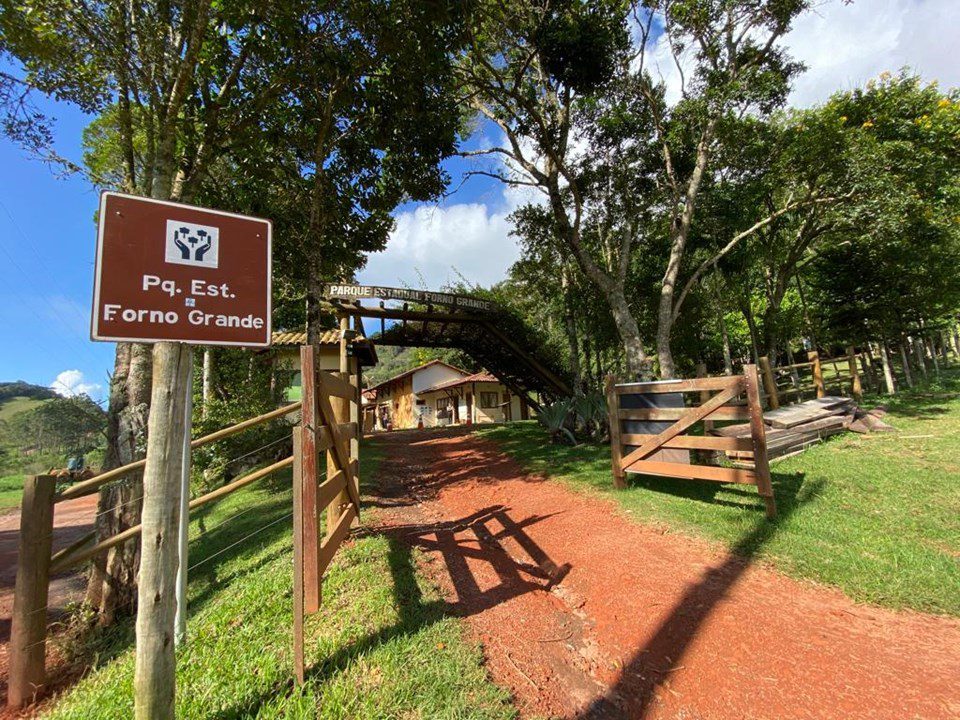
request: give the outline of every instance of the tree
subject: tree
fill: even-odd
[[[666,247],[661,282],[656,339],[661,376],[672,377],[675,368],[669,340],[684,297],[676,291],[700,194],[709,177],[708,168],[727,119],[768,112],[784,100],[788,79],[797,69],[776,45],[794,16],[807,6],[804,1],[715,3],[704,0],[648,0],[630,8],[619,2],[589,3],[570,1],[546,5],[522,3],[484,6],[484,21],[474,34],[460,73],[476,110],[503,131],[504,143],[472,154],[495,155],[508,161],[509,171],[480,171],[509,183],[534,186],[545,194],[563,248],[604,295],[620,334],[630,372],[648,375],[652,368],[625,288],[631,261],[639,246]],[[670,106],[663,81],[655,81],[648,66],[656,33],[674,58],[680,75],[680,101]],[[628,9],[639,29],[640,38],[631,44],[628,35]],[[597,237],[588,239],[587,226]]]

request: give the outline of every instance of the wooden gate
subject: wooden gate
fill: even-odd
[[[360,509],[358,470],[359,428],[359,377],[350,374],[342,361],[343,373],[319,370],[314,347],[304,345],[301,349],[302,417],[300,425],[294,429],[293,515],[294,557],[294,668],[297,681],[303,683],[304,668],[303,623],[305,615],[318,612],[320,606],[322,577],[359,515]],[[326,472],[320,473],[320,454],[326,455]],[[321,532],[321,515],[326,511],[326,528]]]
[[[612,376],[607,378],[606,388],[610,426],[614,485],[619,488],[626,487],[626,472],[670,477],[755,485],[764,501],[768,518],[777,516],[771,483],[756,365],[744,365],[744,375],[652,382],[616,383]],[[715,463],[694,464],[689,461],[689,450],[753,452],[753,468],[727,467]],[[749,420],[751,433],[748,437],[719,437],[708,434],[717,421]],[[629,424],[638,421],[674,421],[657,432],[633,432]],[[668,395],[674,400],[673,407],[663,407],[669,403],[658,402]],[[681,402],[690,392],[698,395],[693,401]],[[704,434],[690,434],[699,425]]]

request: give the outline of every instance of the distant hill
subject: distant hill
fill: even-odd
[[[0,404],[10,399],[19,397],[28,398],[36,400],[43,400],[57,397],[56,393],[48,387],[31,384],[23,381],[18,380],[13,382],[0,382]]]

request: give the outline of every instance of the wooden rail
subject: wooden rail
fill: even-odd
[[[301,402],[296,402],[288,405],[217,431],[191,441],[190,448],[195,449],[236,434],[255,426],[295,412],[301,409]],[[145,467],[146,460],[142,459],[117,468],[112,469],[68,488],[55,496],[55,503],[91,494],[107,483],[131,472]]]

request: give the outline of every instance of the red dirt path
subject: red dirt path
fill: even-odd
[[[960,717],[960,622],[953,619],[857,605],[838,591],[793,580],[706,542],[635,523],[621,516],[610,502],[573,493],[558,484],[529,476],[492,443],[472,435],[429,432],[392,434],[379,441],[388,449],[378,474],[384,483],[378,499],[380,529],[425,550],[427,571],[445,588],[452,612],[464,616],[474,637],[482,642],[493,680],[512,691],[523,717],[732,720],[771,718],[932,719]]]

